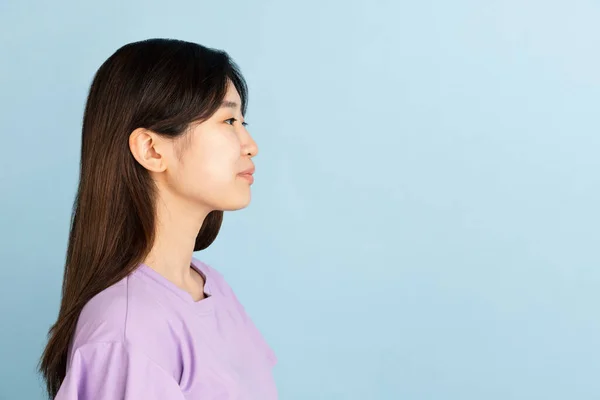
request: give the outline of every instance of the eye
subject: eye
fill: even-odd
[[[230,121],[231,121],[231,124],[229,125],[233,125],[234,122],[239,121],[235,118],[230,118],[224,121],[227,123]],[[248,124],[249,123],[243,122],[242,121],[242,126],[247,126]]]

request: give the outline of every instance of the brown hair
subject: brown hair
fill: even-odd
[[[154,201],[156,188],[148,171],[135,160],[130,151],[128,141],[130,133],[139,126],[170,138],[183,138],[192,122],[200,122],[209,118],[219,107],[226,93],[228,79],[233,82],[242,100],[242,114],[247,110],[247,85],[237,66],[224,51],[208,48],[198,44],[174,39],[149,39],[123,45],[103,63],[94,76],[88,95],[83,118],[79,183],[73,207],[63,280],[61,303],[57,321],[48,332],[49,339],[39,363],[39,370],[43,376],[50,399],[55,397],[66,374],[68,349],[82,308],[93,296],[127,276],[140,264],[153,246],[155,223]],[[222,223],[223,211],[215,210],[208,214],[197,236],[194,251],[205,250],[215,239]]]

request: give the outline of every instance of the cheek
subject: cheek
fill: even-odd
[[[237,173],[239,154],[239,145],[237,145],[230,140],[216,140],[209,143],[200,144],[197,149],[190,165],[189,172],[194,175],[200,180],[207,184],[217,184],[228,183],[235,179]]]

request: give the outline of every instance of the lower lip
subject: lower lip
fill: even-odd
[[[245,179],[249,181],[251,183],[255,182],[254,181],[254,179],[253,175],[249,174],[240,174],[238,175]]]

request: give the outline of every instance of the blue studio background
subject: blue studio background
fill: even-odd
[[[252,203],[247,209],[226,214],[221,235],[207,251],[195,255],[222,271],[279,357],[275,373],[281,399],[442,399],[447,400],[600,399],[600,211],[599,103],[600,97],[600,3],[591,0],[385,1],[143,1],[61,2],[0,0],[0,400],[44,398],[36,369],[48,328],[57,314],[71,207],[77,183],[81,120],[89,83],[100,64],[122,44],[151,37],[173,37],[224,49],[238,62],[250,85],[249,128],[260,148]]]

